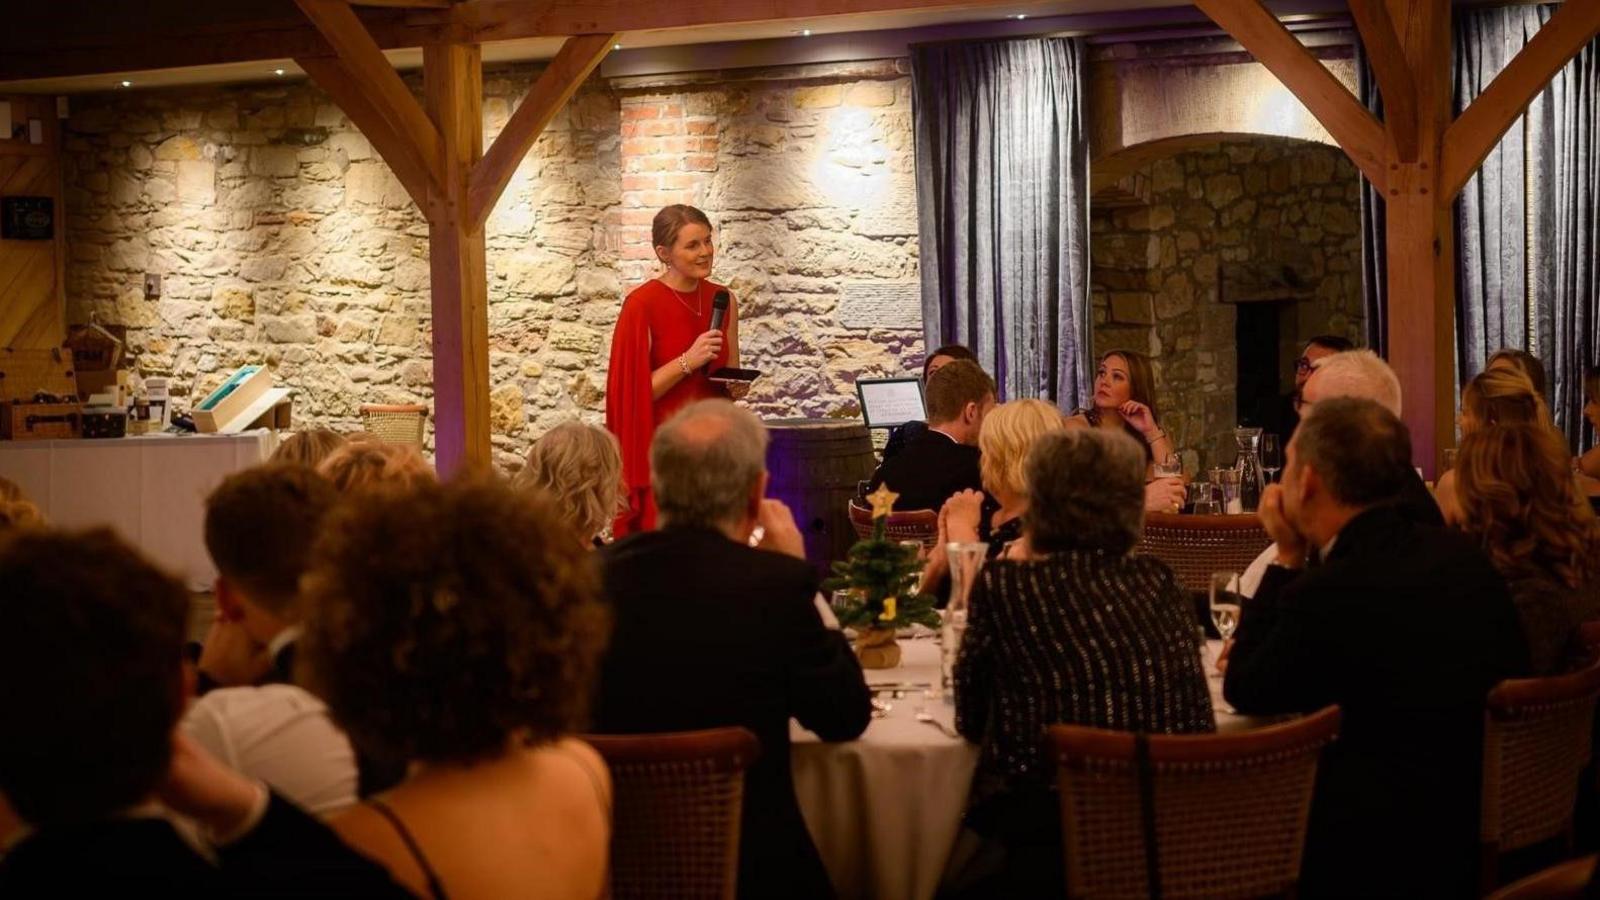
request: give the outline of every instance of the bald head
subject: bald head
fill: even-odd
[[[767,443],[765,428],[754,414],[725,400],[703,400],[686,407],[657,429],[651,447],[651,480],[658,508],[665,525],[721,528],[741,519],[763,484]]]
[[[1369,400],[1377,403],[1397,417],[1402,414],[1401,388],[1397,377],[1387,363],[1370,350],[1353,350],[1328,356],[1318,361],[1303,390],[1303,400],[1308,409],[1319,402],[1335,398],[1352,398]]]

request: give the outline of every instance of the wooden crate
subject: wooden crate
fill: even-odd
[[[82,407],[77,398],[77,385],[70,352],[55,348],[42,350],[0,349],[0,439],[11,440],[63,439],[81,437]],[[35,402],[41,393],[47,396],[47,402]]]

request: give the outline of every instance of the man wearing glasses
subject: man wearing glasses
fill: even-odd
[[[1333,335],[1319,335],[1310,339],[1295,362],[1295,375],[1294,390],[1289,394],[1278,398],[1259,417],[1265,431],[1280,435],[1283,445],[1287,444],[1298,425],[1303,407],[1302,392],[1318,360],[1334,354],[1355,349],[1354,344],[1344,337]]]

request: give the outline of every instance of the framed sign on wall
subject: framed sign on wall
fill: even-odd
[[[54,238],[54,207],[53,198],[36,196],[13,196],[0,199],[0,238],[12,240],[50,240]]]

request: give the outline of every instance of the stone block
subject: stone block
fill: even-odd
[[[1241,178],[1234,174],[1219,174],[1207,178],[1205,182],[1206,198],[1214,207],[1219,208],[1225,207],[1243,195],[1244,190]]]
[[[846,106],[862,107],[885,107],[895,104],[895,89],[893,83],[881,81],[863,81],[851,85],[844,91],[843,102]]]
[[[1191,311],[1194,307],[1195,292],[1193,283],[1189,277],[1180,273],[1167,277],[1155,299],[1155,311],[1160,320],[1167,320]]]
[[[797,88],[792,92],[791,101],[795,109],[831,108],[840,106],[843,100],[843,86],[839,84],[823,85]]]
[[[176,135],[165,140],[157,146],[154,155],[156,160],[174,161],[181,160],[198,160],[202,158],[201,146],[193,138],[183,135]]]
[[[594,329],[573,323],[561,322],[551,325],[548,343],[555,350],[591,355],[599,353],[606,336]]]
[[[206,206],[212,205],[216,199],[216,168],[214,163],[203,160],[182,160],[177,163],[177,197],[181,202]]]
[[[298,151],[295,147],[267,145],[252,148],[250,152],[249,169],[252,174],[267,177],[292,177],[299,173],[299,158]]]
[[[1153,295],[1149,292],[1115,292],[1109,296],[1110,319],[1119,324],[1154,325],[1156,321],[1153,306]]]
[[[220,282],[212,290],[212,304],[215,314],[225,319],[253,320],[256,310],[253,289],[248,285],[235,282]]]

